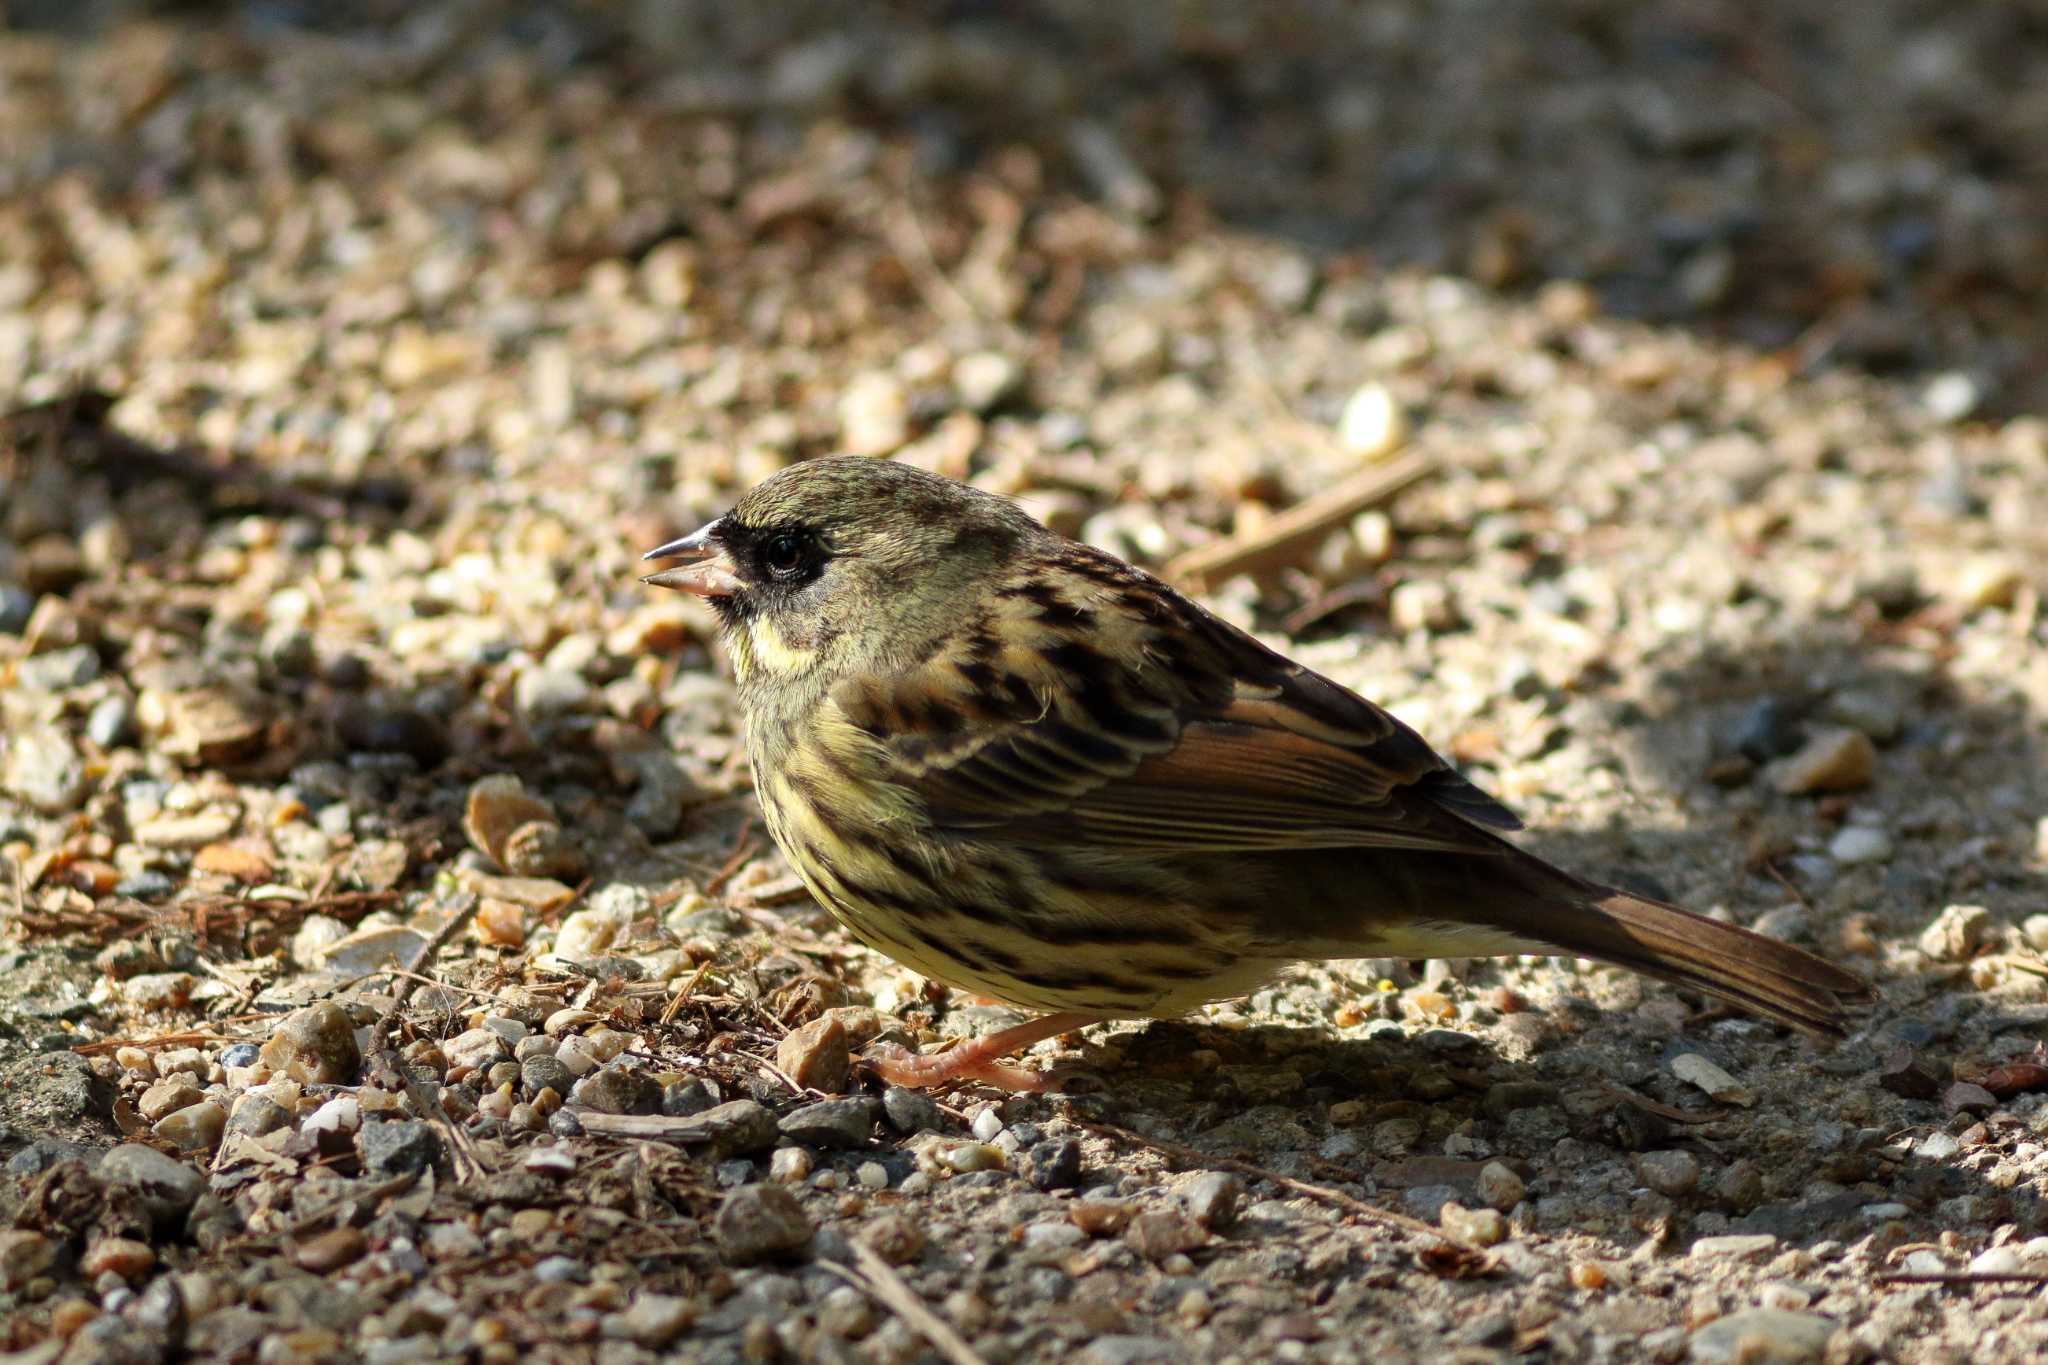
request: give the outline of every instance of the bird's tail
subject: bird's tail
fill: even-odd
[[[1848,1031],[1848,1010],[1873,998],[1869,985],[1859,977],[1808,952],[1742,928],[1701,916],[1671,904],[1571,878],[1569,889],[1552,884],[1539,899],[1491,904],[1486,917],[1502,930],[1580,956],[1611,963],[1703,993],[1811,1035],[1841,1037]],[[1544,872],[1566,879],[1559,871],[1539,863]]]

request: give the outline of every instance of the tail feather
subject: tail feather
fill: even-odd
[[[1742,928],[1709,919],[1671,904],[1586,883],[1584,899],[1496,907],[1500,927],[1577,955],[1601,960],[1701,992],[1811,1035],[1841,1037],[1848,1031],[1848,1011],[1873,999],[1870,987],[1861,978],[1810,953]]]

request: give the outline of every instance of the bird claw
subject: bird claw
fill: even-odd
[[[980,1044],[987,1040],[968,1040],[943,1054],[919,1054],[896,1044],[872,1043],[862,1059],[886,1083],[916,1089],[931,1088],[959,1081],[980,1081],[1012,1093],[1040,1093],[1056,1088],[1055,1079],[1061,1072],[1043,1073],[1004,1062]]]

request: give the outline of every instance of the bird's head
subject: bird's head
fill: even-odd
[[[1026,541],[1049,534],[1010,502],[913,466],[864,457],[834,457],[794,464],[745,493],[725,515],[646,554],[645,559],[680,561],[642,581],[706,597],[720,616],[743,693],[774,680],[828,685],[842,677],[914,660],[958,623],[962,603],[975,601],[975,586],[997,575]]]

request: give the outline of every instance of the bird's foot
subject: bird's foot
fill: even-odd
[[[863,1059],[884,1082],[910,1088],[932,1088],[958,1081],[979,1081],[1013,1093],[1037,1093],[1049,1088],[1048,1078],[1040,1072],[986,1055],[965,1045],[937,1054],[919,1054],[898,1045],[877,1043],[868,1048]]]
[[[1013,1093],[1040,1093],[1055,1089],[1071,1073],[1063,1068],[1042,1072],[1005,1062],[1005,1056],[1043,1040],[1099,1021],[1092,1015],[1055,1014],[983,1037],[964,1041],[943,1053],[919,1054],[894,1044],[872,1044],[863,1059],[886,1082],[911,1088],[930,1088],[958,1081],[979,1081]]]

